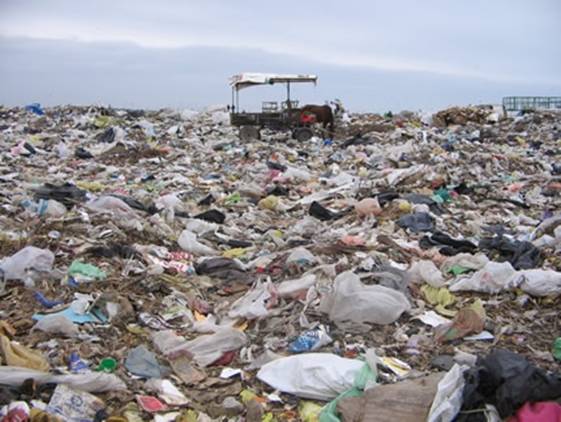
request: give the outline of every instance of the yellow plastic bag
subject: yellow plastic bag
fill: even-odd
[[[426,299],[431,305],[435,306],[435,310],[442,315],[447,316],[454,316],[456,313],[456,311],[445,309],[456,302],[456,298],[448,289],[444,287],[440,288],[436,288],[426,284],[421,287],[421,289]]]
[[[11,366],[23,367],[47,372],[51,368],[44,357],[40,354],[15,342],[11,342],[6,336],[0,334],[0,352],[3,361],[6,365]]]

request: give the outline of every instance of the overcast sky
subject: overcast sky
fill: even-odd
[[[319,102],[336,97],[352,108],[363,110],[412,109],[432,109],[456,103],[497,102],[505,95],[561,95],[561,0],[425,0],[303,1],[159,0],[100,0],[85,2],[73,0],[0,0],[0,103],[13,105],[36,101],[46,104],[75,103],[99,103],[131,107],[197,107],[230,101],[227,76],[241,71],[318,73],[318,87],[299,87],[296,92],[303,100]],[[258,101],[282,97],[282,91],[267,88],[241,98],[249,108]]]

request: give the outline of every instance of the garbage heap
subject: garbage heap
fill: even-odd
[[[333,142],[315,138],[300,144],[285,133],[264,131],[261,141],[241,143],[224,110],[149,111],[67,106],[44,109],[38,103],[26,108],[0,108],[0,281],[0,420],[5,421],[200,421],[223,420],[272,421],[410,421],[559,420],[561,395],[559,310],[561,286],[561,115],[547,112],[503,118],[450,118],[456,113],[471,115],[462,108],[437,113],[435,120],[412,113],[393,115],[352,115]]]

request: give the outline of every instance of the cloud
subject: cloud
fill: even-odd
[[[339,98],[352,109],[363,111],[380,111],[408,109],[438,109],[452,104],[485,103],[499,103],[503,95],[547,95],[560,90],[561,84],[498,83],[479,78],[469,78],[414,71],[390,71],[361,67],[340,66],[284,54],[272,54],[258,49],[217,47],[159,48],[144,48],[129,43],[60,41],[0,37],[0,104],[20,105],[35,101],[48,105],[100,103],[113,106],[137,108],[186,107],[201,107],[212,104],[227,104],[230,100],[230,89],[226,81],[232,74],[244,71],[302,73],[314,73],[319,75],[318,87],[301,85],[294,88],[294,95],[303,102],[322,103],[327,99]],[[284,89],[279,86],[248,89],[241,94],[241,104],[245,109],[259,108],[262,101],[284,99]]]
[[[237,49],[258,49],[271,54],[289,55],[300,60],[311,60],[329,65],[401,71],[423,71],[459,77],[480,78],[501,82],[552,83],[558,82],[561,54],[554,54],[560,34],[561,7],[557,0],[539,0],[532,2],[517,0],[471,0],[418,2],[414,0],[401,0],[397,2],[358,0],[310,2],[304,4],[295,0],[286,0],[280,5],[261,1],[247,0],[241,3],[222,0],[199,2],[176,0],[151,1],[133,0],[82,2],[66,0],[3,0],[0,11],[0,34],[40,39],[69,40],[89,42],[127,42],[150,48],[169,49],[198,46]]]

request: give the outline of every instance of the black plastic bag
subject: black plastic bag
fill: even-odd
[[[424,236],[419,242],[419,246],[423,249],[428,249],[435,246],[443,246],[438,250],[442,255],[451,256],[461,253],[472,253],[477,250],[477,246],[470,241],[458,239],[454,239],[447,234],[442,232],[436,232],[430,236]]]
[[[498,349],[490,353],[487,357],[478,359],[476,366],[464,373],[465,382],[462,411],[474,410],[484,407],[485,403],[494,405],[503,419],[512,415],[526,402],[537,402],[556,399],[561,397],[561,374],[549,374],[532,364],[523,356],[507,350]],[[484,414],[479,413],[461,413],[456,420],[462,422],[472,422],[485,421]]]
[[[322,221],[325,221],[337,219],[339,217],[338,214],[324,207],[315,200],[310,206],[308,213],[312,216]]]
[[[418,232],[430,231],[434,230],[434,219],[430,214],[422,212],[417,213],[412,213],[404,215],[400,217],[397,223],[400,227],[404,229],[408,229],[415,233]]]
[[[75,150],[75,156],[76,158],[85,159],[90,159],[94,157],[91,153],[82,147],[77,147]]]
[[[490,259],[504,262],[508,260],[516,270],[520,270],[536,268],[540,265],[542,258],[540,250],[530,242],[524,241],[511,240],[501,235],[491,238],[482,238],[479,243],[479,248],[487,254]]]
[[[226,216],[221,212],[217,210],[213,209],[212,209],[199,214],[194,216],[194,218],[195,218],[218,224],[223,224],[225,220]]]
[[[35,197],[37,199],[42,199],[47,200],[52,199],[60,202],[65,205],[67,209],[70,209],[77,203],[86,201],[86,191],[80,189],[74,185],[69,183],[66,183],[62,185],[57,185],[46,183],[41,187],[34,189]]]

